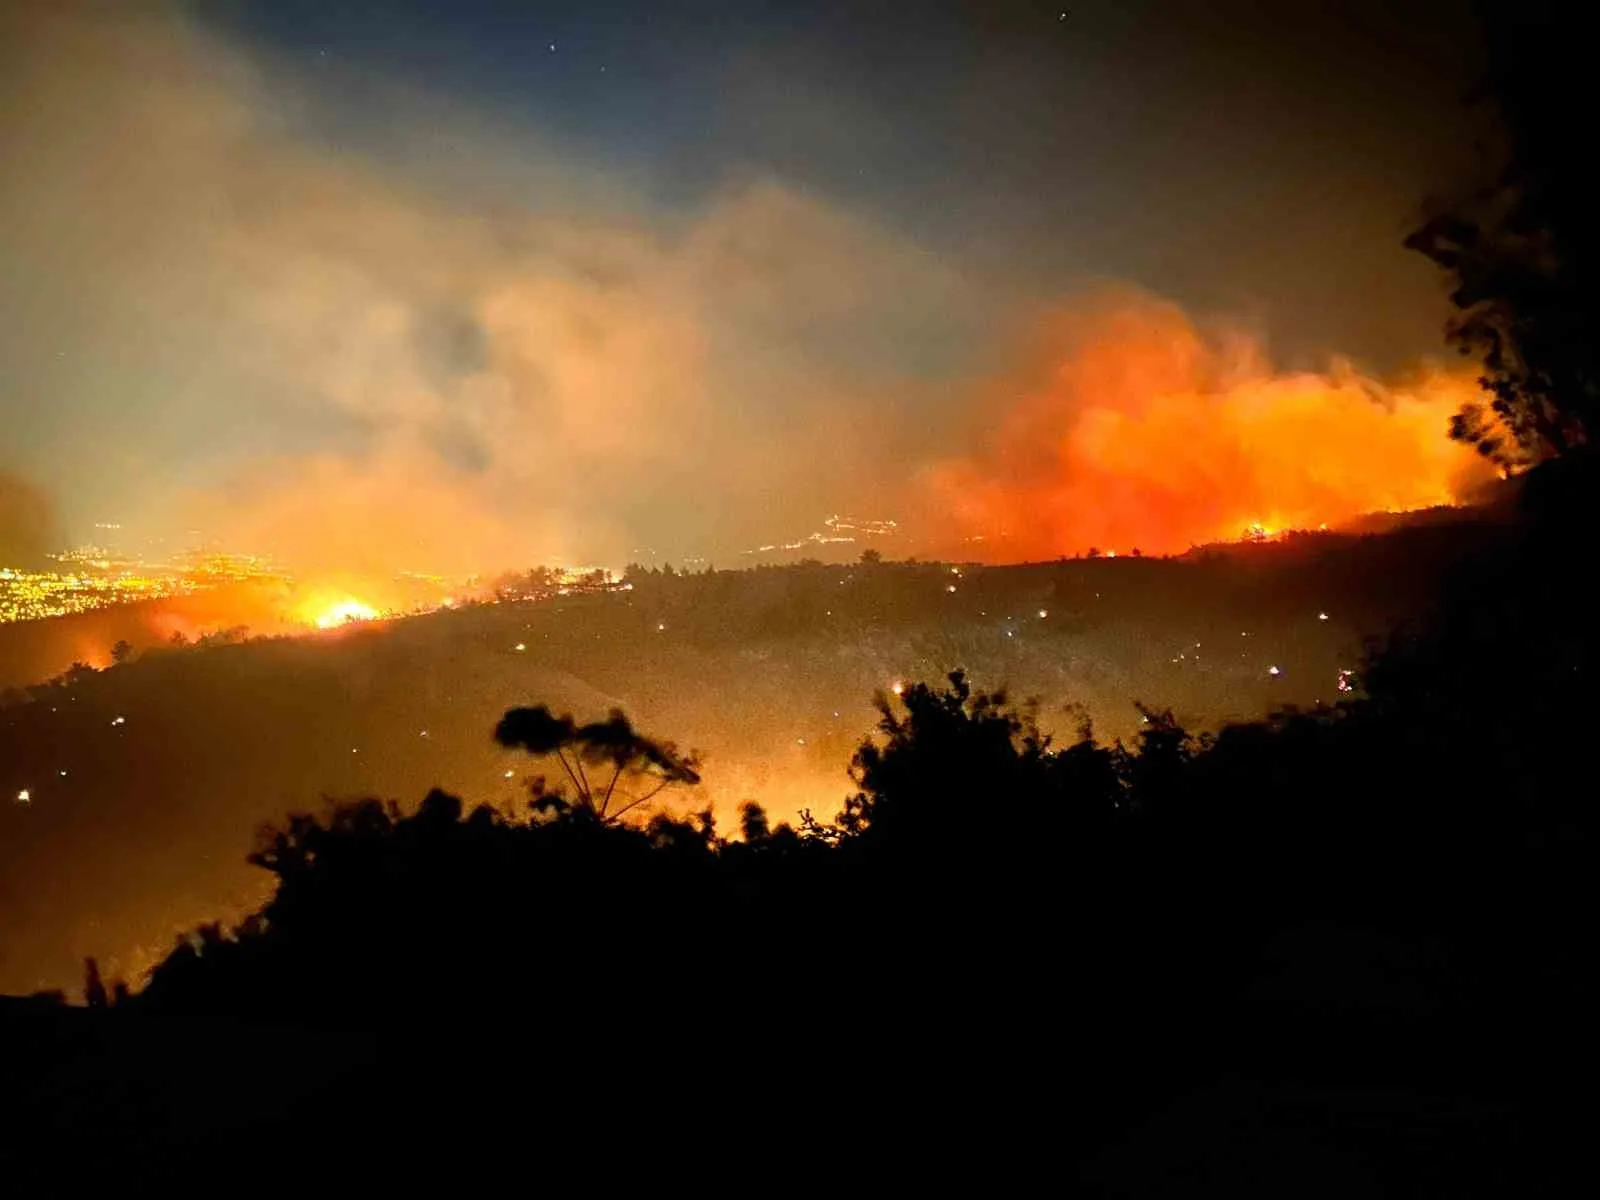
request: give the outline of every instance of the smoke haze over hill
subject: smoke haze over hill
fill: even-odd
[[[555,125],[490,111],[477,99],[316,56],[311,63],[174,4],[117,10],[24,4],[9,11],[0,142],[8,161],[27,164],[0,194],[8,250],[0,286],[27,319],[0,327],[6,403],[23,415],[5,452],[54,494],[74,531],[98,519],[165,533],[195,528],[240,548],[275,553],[305,572],[477,571],[541,561],[626,561],[635,550],[727,556],[844,511],[903,520],[924,544],[1004,533],[1037,519],[1019,549],[1048,556],[1102,543],[1171,550],[1232,532],[1241,520],[1326,520],[1447,498],[1464,467],[1443,426],[1461,383],[1437,375],[1391,392],[1368,368],[1276,374],[1263,331],[1161,298],[1161,271],[1108,287],[1104,270],[1067,272],[1046,289],[1011,259],[976,258],[957,241],[901,227],[884,207],[797,171],[732,167],[670,204],[635,166],[575,147]],[[384,126],[349,122],[343,86],[383,105]],[[1332,330],[1298,339],[1300,362],[1348,350]]]

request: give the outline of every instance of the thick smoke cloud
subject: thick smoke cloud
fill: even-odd
[[[274,551],[311,576],[385,576],[401,568],[463,573],[552,560],[620,563],[645,551],[722,555],[812,529],[831,510],[902,519],[911,538],[980,557],[1063,554],[1093,544],[1167,550],[1235,532],[1246,522],[1303,523],[1446,500],[1474,465],[1443,439],[1444,420],[1469,383],[1438,376],[1395,391],[1346,371],[1276,377],[1253,344],[1209,341],[1175,308],[1129,293],[1037,321],[1004,281],[976,278],[861,214],[770,176],[740,180],[687,208],[651,202],[649,189],[587,163],[535,128],[510,128],[397,86],[373,106],[389,130],[358,153],[327,132],[330,83],[197,30],[176,8],[36,6],[4,16],[0,153],[18,169],[0,192],[0,297],[17,318],[0,324],[7,455],[59,495],[75,528],[107,518],[144,530],[201,531],[243,549]]]
[[[59,533],[51,500],[43,491],[25,479],[0,473],[0,566],[10,565],[37,566],[45,555],[58,546]]]
[[[480,152],[450,156],[465,170],[482,160],[485,178],[462,177],[448,198],[418,178],[415,162],[340,154],[303,133],[315,95],[183,24],[176,16],[64,15],[44,10],[13,17],[4,139],[7,161],[31,164],[27,179],[5,190],[6,224],[24,252],[5,273],[10,296],[34,293],[35,329],[5,334],[27,389],[52,401],[32,415],[28,451],[63,465],[62,493],[269,550],[308,568],[457,570],[556,558],[621,559],[637,546],[746,545],[776,529],[811,528],[832,506],[871,502],[872,466],[901,435],[915,377],[976,311],[976,290],[915,246],[814,196],[770,180],[744,181],[691,212],[652,211],[622,183],[554,160],[549,146],[515,146],[420,97],[396,97],[395,121],[448,128]],[[507,189],[506,153],[528,166]]]

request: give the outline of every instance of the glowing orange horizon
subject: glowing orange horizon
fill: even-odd
[[[922,475],[923,499],[932,512],[947,514],[959,534],[1010,558],[1049,558],[1094,549],[1176,554],[1203,543],[1277,537],[1288,531],[1333,527],[1375,512],[1403,512],[1456,503],[1496,473],[1473,449],[1448,438],[1449,418],[1479,391],[1472,371],[1431,369],[1401,384],[1384,384],[1340,363],[1323,372],[1276,372],[1248,339],[1208,340],[1173,306],[1136,294],[1046,322],[1025,368],[989,386],[990,408],[998,412],[985,446],[966,457],[938,464]]]

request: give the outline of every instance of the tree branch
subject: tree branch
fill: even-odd
[[[559,748],[555,751],[558,759],[577,790],[580,802],[587,803],[592,809],[592,798],[588,794],[586,789],[579,783],[578,778],[574,773],[563,752]]]
[[[662,779],[652,790],[633,800],[617,810],[611,819],[618,819],[627,812],[647,802],[675,781],[670,776]]]

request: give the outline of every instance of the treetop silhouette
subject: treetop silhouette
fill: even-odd
[[[1471,100],[1491,108],[1499,124],[1499,152],[1478,184],[1449,200],[1433,200],[1423,222],[1404,242],[1454,276],[1451,300],[1457,311],[1446,328],[1448,341],[1483,363],[1488,404],[1470,403],[1456,415],[1450,432],[1512,473],[1591,444],[1600,396],[1600,310],[1592,280],[1600,232],[1594,213],[1597,194],[1581,139],[1588,131],[1582,115],[1589,111],[1587,41],[1580,33],[1563,37],[1555,5],[1543,0],[1514,4],[1493,0],[1482,5],[1490,55],[1489,73]]]
[[[522,749],[537,758],[556,758],[572,787],[576,809],[603,823],[612,823],[651,800],[672,785],[694,786],[700,782],[697,756],[680,752],[672,742],[658,741],[637,732],[621,709],[612,709],[606,719],[579,725],[570,714],[554,715],[546,705],[509,709],[495,728],[495,740],[504,747]],[[559,809],[568,803],[559,791],[540,793],[539,802],[544,809]],[[602,769],[592,781],[584,764]]]

